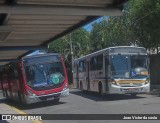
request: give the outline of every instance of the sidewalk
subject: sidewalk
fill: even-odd
[[[10,106],[5,103],[6,99],[4,98],[3,97],[2,91],[0,89],[0,114],[19,114],[15,109],[14,107]],[[17,121],[19,120],[15,120],[1,121],[0,119],[0,123],[35,123],[32,121],[19,121],[21,120]]]

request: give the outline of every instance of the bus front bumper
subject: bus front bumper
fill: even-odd
[[[114,93],[121,94],[125,94],[138,93],[136,94],[141,93],[149,93],[150,91],[150,84],[147,84],[142,86],[136,87],[123,87],[115,85],[111,85],[109,91],[109,93],[114,94]]]
[[[69,94],[69,88],[65,89],[64,89],[60,92],[52,94],[45,95],[39,96],[34,95],[36,96],[26,96],[25,94],[25,102],[26,104],[30,104],[39,102],[44,101],[48,101],[53,100],[53,101],[58,98],[68,96]]]

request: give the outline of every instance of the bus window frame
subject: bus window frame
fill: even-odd
[[[97,68],[96,66],[97,69],[95,70],[103,70],[103,54],[101,54],[97,56]],[[100,58],[101,61],[99,61],[99,56]],[[100,64],[100,68],[99,66]]]
[[[79,65],[78,69],[79,73],[84,72],[86,72],[86,60],[82,60],[78,62],[78,67]],[[82,66],[81,64],[82,62]]]

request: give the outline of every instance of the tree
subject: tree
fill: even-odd
[[[160,0],[131,0],[130,3],[132,7],[131,7],[130,11],[131,15],[131,19],[133,20],[133,26],[135,37],[137,37],[137,44],[146,48],[149,49],[157,48],[157,54],[158,52],[158,48],[160,45],[159,38],[160,40],[160,26],[159,22],[160,18],[159,12],[160,14]]]
[[[49,44],[49,49],[52,51],[56,52],[60,52],[63,56],[65,59],[66,60],[69,62],[71,60],[67,59],[71,56],[71,45],[72,43],[73,53],[74,58],[77,58],[86,54],[89,53],[90,48],[89,45],[89,34],[85,29],[81,28],[73,32],[72,33],[54,41]]]
[[[90,47],[92,47],[92,52],[95,51],[108,47],[115,46],[126,45],[130,45],[133,41],[132,42],[133,37],[132,30],[131,28],[127,28],[131,26],[131,22],[130,19],[128,19],[129,14],[127,12],[129,11],[124,11],[124,15],[120,17],[111,17],[103,18],[101,22],[97,23],[96,21],[93,25],[93,27],[90,34]]]
[[[64,58],[67,69],[68,77],[69,77],[69,81],[72,82],[72,58],[74,59],[84,55],[88,53],[89,51],[89,43],[88,45],[89,34],[85,29],[81,28],[73,32],[72,33],[54,41],[49,44],[49,49],[52,51],[61,53]],[[73,55],[72,53],[73,51]]]

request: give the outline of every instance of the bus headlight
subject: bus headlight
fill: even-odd
[[[145,84],[147,84],[151,81],[148,79],[150,78],[146,79]]]
[[[36,94],[32,93],[29,89],[28,92],[29,96],[36,96]]]
[[[111,83],[115,85],[117,85],[116,81],[112,80]]]

